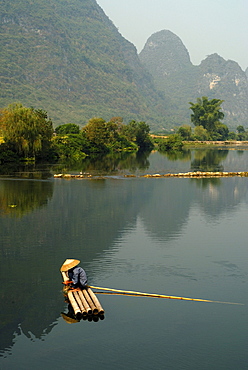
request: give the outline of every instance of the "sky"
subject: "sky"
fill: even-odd
[[[139,52],[142,50],[148,38],[153,34],[164,29],[169,30],[178,36],[182,41],[189,52],[193,64],[198,65],[210,54],[217,53],[226,60],[233,60],[237,62],[244,71],[248,66],[248,0],[97,0],[97,2],[118,29],[122,36],[134,44]]]

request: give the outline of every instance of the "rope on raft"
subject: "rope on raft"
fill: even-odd
[[[218,303],[236,305],[245,305],[241,303],[227,302],[217,301],[202,299],[191,298],[172,296],[165,295],[146,293],[138,292],[134,291],[130,291],[120,290],[108,288],[98,287],[92,286],[88,286],[88,287],[99,290],[108,291],[105,293],[103,292],[97,292],[95,293],[106,294],[114,294],[112,293],[106,293],[108,292],[114,292],[121,295],[134,296],[139,296],[157,298],[172,299],[181,300],[194,301],[199,302]]]

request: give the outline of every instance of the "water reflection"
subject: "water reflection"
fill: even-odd
[[[244,154],[244,150],[237,150],[237,152],[238,156],[242,156]]]
[[[67,312],[61,312],[61,316],[64,320],[65,322],[69,324],[78,323],[81,321],[97,322],[100,321],[104,320],[105,317],[104,314],[100,314],[84,315],[75,315],[74,311],[70,303],[69,305],[68,303]]]
[[[134,225],[137,212],[143,199],[143,194],[139,190],[138,184],[132,181],[121,181],[114,182],[106,181],[69,182],[65,181],[53,183],[54,187],[53,197],[44,207],[34,210],[21,218],[14,218],[1,214],[0,230],[1,244],[0,252],[1,260],[0,278],[2,282],[9,276],[7,284],[0,284],[0,296],[4,304],[0,312],[0,348],[7,348],[13,345],[16,333],[20,324],[25,337],[31,332],[36,338],[42,338],[51,328],[51,323],[57,320],[58,312],[62,309],[64,304],[61,300],[61,294],[57,287],[61,285],[61,278],[59,270],[61,260],[65,260],[68,255],[77,256],[83,261],[90,279],[92,279],[92,272],[87,270],[87,263],[91,262],[94,258],[110,248],[113,242],[128,224]]]
[[[191,159],[191,150],[186,150],[182,149],[184,150],[173,151],[173,150],[166,152],[161,152],[160,154],[167,157],[170,161],[179,161],[177,160],[187,161]]]
[[[216,149],[195,149],[193,150],[171,151],[163,153],[154,152],[121,153],[117,153],[105,155],[96,155],[90,158],[88,157],[81,161],[70,161],[62,163],[58,163],[53,165],[35,165],[0,167],[0,175],[29,179],[48,179],[55,173],[84,173],[93,175],[112,176],[122,176],[130,173],[138,176],[147,173],[173,173],[193,171],[218,171],[231,170],[225,168],[227,163],[233,162],[234,168],[230,171],[246,171],[246,154],[244,150],[232,151]],[[236,157],[234,156],[235,151]]]
[[[83,161],[77,162],[69,162],[60,164],[56,167],[57,171],[62,172],[68,172],[73,171],[85,173],[96,174],[106,174],[111,175],[120,174],[122,171],[127,170],[132,172],[138,170],[144,170],[149,168],[150,164],[148,158],[151,152],[138,152],[136,153],[120,153],[104,155],[97,155],[90,157],[86,157]]]
[[[229,152],[228,150],[206,149],[204,150],[195,150],[195,156],[192,162],[191,163],[191,170],[194,171],[214,172],[217,171],[224,171],[224,167],[222,163],[221,162],[226,159],[227,156]]]
[[[223,178],[218,180],[218,182],[210,181],[205,180],[215,180],[213,179],[199,179],[198,182],[191,179],[196,184],[204,189],[204,191],[198,193],[198,202],[200,206],[207,218],[213,221],[218,218],[222,213],[227,212],[233,212],[236,206],[246,199],[247,193],[247,179],[231,178]]]
[[[111,268],[124,272],[131,278],[137,274],[147,274],[148,268],[142,259],[145,253],[154,256],[156,243],[160,242],[164,249],[169,248],[169,242],[181,236],[188,222],[191,209],[197,204],[202,213],[209,220],[221,219],[221,214],[226,212],[231,214],[247,197],[248,178],[238,178],[210,179],[212,181],[174,178],[166,179],[134,179],[125,180],[77,181],[30,181],[0,180],[0,192],[1,210],[0,217],[1,259],[0,280],[6,283],[0,285],[0,294],[3,305],[0,312],[0,349],[6,349],[13,345],[16,337],[22,333],[28,338],[43,338],[57,325],[59,312],[63,311],[64,304],[61,300],[61,293],[58,287],[61,283],[59,268],[62,260],[67,259],[69,250],[71,256],[76,256],[83,261],[91,281],[103,271],[111,276]],[[110,258],[103,267],[103,258],[108,252],[114,250],[116,241],[121,240],[123,234],[130,234],[134,228],[137,232],[137,238],[130,247],[137,256],[137,260],[131,260],[124,254],[118,265],[113,266]],[[190,272],[188,275],[177,265],[177,273],[191,281]],[[137,165],[137,157],[127,156],[129,168],[133,164]],[[139,168],[149,165],[145,156],[139,159]],[[153,275],[160,267],[159,262],[155,260],[151,268]],[[165,275],[172,276],[174,272],[161,262],[161,269],[167,268]],[[139,218],[145,227],[145,231],[139,234]],[[23,217],[9,217],[9,211],[20,212],[15,215]],[[92,268],[92,261],[98,261],[96,270]],[[9,209],[8,205],[19,205]],[[141,249],[136,248],[140,241]],[[125,240],[121,246],[124,250]],[[111,168],[116,168],[116,164]]]
[[[222,182],[221,183],[221,178],[192,178],[191,181],[195,183],[197,187],[202,188],[208,188],[209,186],[214,187],[221,186]]]
[[[1,164],[0,167],[0,176],[7,177],[14,177],[26,179],[34,179],[38,180],[47,179],[51,177],[52,177],[52,175],[51,171],[52,165],[50,164],[42,164],[30,163],[18,164],[10,163],[8,164]]]
[[[20,217],[46,205],[53,195],[53,182],[45,181],[33,181],[7,180],[0,180],[0,213],[11,216]]]

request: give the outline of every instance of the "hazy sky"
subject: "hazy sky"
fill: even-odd
[[[217,53],[225,59],[236,60],[244,71],[248,66],[248,0],[96,0],[107,15],[113,22],[123,36],[134,44],[140,52],[149,36],[154,33],[163,29],[169,30],[178,35],[188,50],[193,64],[198,65],[208,55]]]

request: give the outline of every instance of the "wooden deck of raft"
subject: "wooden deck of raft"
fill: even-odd
[[[102,316],[104,315],[104,310],[101,305],[98,299],[94,293],[91,289],[92,288],[87,287],[87,288],[82,290],[80,289],[73,290],[68,290],[68,299],[73,309],[75,315],[77,319],[81,319],[81,318],[93,315],[97,315]],[[62,272],[62,275],[64,282],[70,280],[65,272]]]

